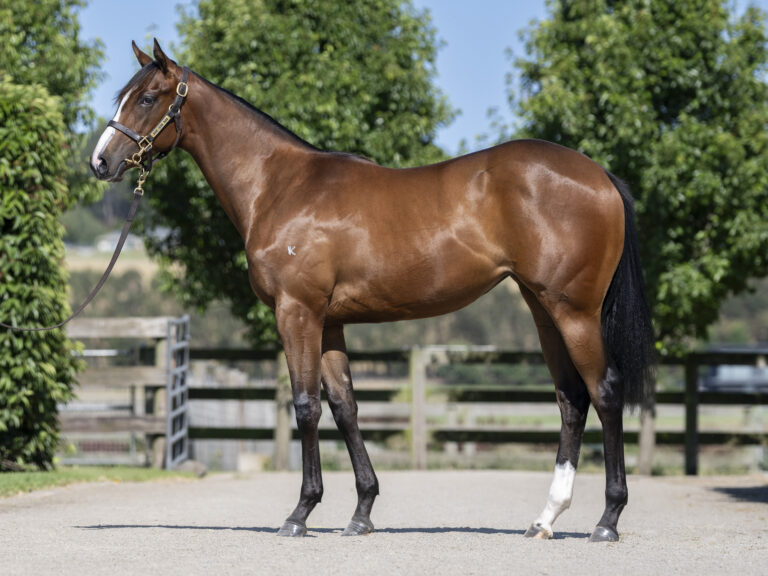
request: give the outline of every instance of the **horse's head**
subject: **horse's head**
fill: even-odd
[[[153,156],[166,154],[178,143],[181,136],[181,108],[187,93],[187,71],[168,58],[155,39],[153,52],[154,58],[141,51],[134,41],[133,49],[141,68],[119,93],[116,99],[118,106],[115,116],[99,139],[92,154],[90,163],[92,171],[101,180],[116,181],[121,180],[124,172],[132,166],[151,167]],[[164,130],[170,124],[175,124],[176,130]]]

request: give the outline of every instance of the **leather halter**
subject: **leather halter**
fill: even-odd
[[[124,125],[114,120],[107,122],[109,126],[121,132],[138,144],[140,150],[125,160],[128,164],[141,167],[146,172],[150,172],[154,160],[152,149],[154,141],[173,119],[176,131],[176,138],[172,146],[168,150],[157,155],[156,159],[160,159],[164,157],[177,146],[182,134],[182,122],[180,112],[189,90],[187,81],[189,70],[186,66],[182,68],[181,80],[177,85],[175,98],[168,110],[147,136],[142,136]]]

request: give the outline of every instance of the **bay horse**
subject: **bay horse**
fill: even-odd
[[[100,180],[118,181],[131,166],[140,166],[144,178],[155,154],[164,155],[177,145],[193,157],[245,244],[251,287],[259,299],[273,309],[288,364],[298,429],[301,437],[303,475],[298,504],[277,533],[282,536],[304,536],[307,517],[324,494],[317,437],[323,387],[337,425],[346,442],[355,475],[358,503],[344,535],[363,535],[374,530],[369,514],[380,488],[361,436],[343,331],[344,324],[422,318],[452,312],[474,301],[508,276],[514,279],[533,315],[546,362],[553,378],[562,422],[554,476],[545,506],[525,536],[551,539],[553,522],[569,506],[589,405],[594,405],[603,428],[606,481],[605,509],[589,541],[618,541],[617,522],[628,498],[624,461],[622,412],[625,405],[639,402],[651,373],[653,335],[639,260],[632,197],[622,182],[586,156],[561,146],[537,140],[514,141],[433,165],[395,170],[354,155],[318,150],[246,102],[169,59],[155,39],[153,57],[132,45],[141,68],[116,97],[120,107],[91,154],[91,169]]]

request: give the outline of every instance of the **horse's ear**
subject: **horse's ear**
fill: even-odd
[[[165,54],[159,44],[155,37],[154,42],[153,52],[155,60],[164,74],[176,67],[176,63]]]
[[[132,41],[132,45],[134,53],[139,63],[142,67],[151,62],[152,62],[152,58],[147,54],[142,51],[134,41]]]

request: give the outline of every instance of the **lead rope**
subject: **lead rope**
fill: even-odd
[[[97,284],[91,291],[83,303],[66,319],[54,325],[36,328],[19,327],[0,322],[0,326],[14,331],[23,332],[35,332],[52,330],[63,326],[80,314],[91,302],[103,286],[108,278],[120,254],[127,237],[140,200],[144,193],[143,186],[149,172],[144,167],[140,165],[140,172],[137,185],[134,191],[134,197],[123,227],[119,240],[111,259],[105,271]]]

